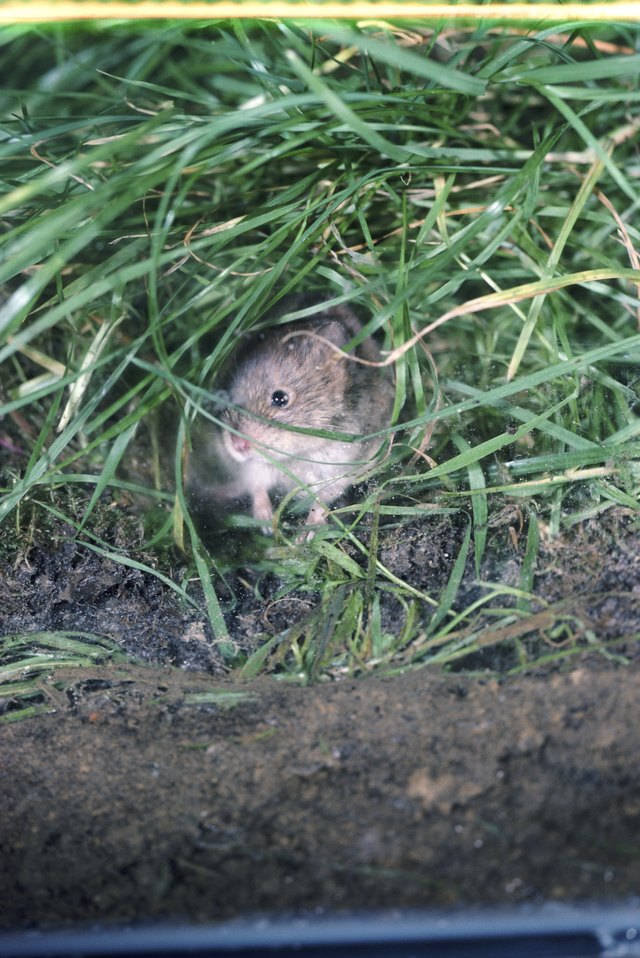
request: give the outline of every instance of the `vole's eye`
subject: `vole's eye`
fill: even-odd
[[[271,396],[271,405],[275,407],[282,408],[287,406],[289,402],[289,396],[284,390],[278,389],[273,392]]]

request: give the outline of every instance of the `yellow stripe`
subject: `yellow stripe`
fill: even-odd
[[[314,18],[347,18],[356,20],[383,17],[387,19],[411,18],[426,19],[490,19],[540,21],[596,20],[601,21],[640,21],[640,2],[582,3],[437,3],[368,2],[360,0],[351,3],[321,2],[258,2],[252,0],[213,0],[209,3],[198,0],[155,2],[144,0],[128,3],[115,0],[95,4],[89,0],[61,0],[53,2],[36,2],[4,3],[0,2],[0,23],[16,23],[70,20],[119,19],[131,20],[154,19],[268,18],[287,19]]]

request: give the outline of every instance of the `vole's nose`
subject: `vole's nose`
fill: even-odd
[[[242,436],[232,433],[230,437],[230,440],[233,447],[239,454],[244,455],[248,454],[251,448],[250,442]]]

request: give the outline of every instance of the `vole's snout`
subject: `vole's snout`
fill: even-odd
[[[235,452],[242,456],[246,456],[251,450],[251,444],[245,437],[232,433],[230,436],[230,442]]]

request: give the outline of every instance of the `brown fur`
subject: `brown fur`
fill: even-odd
[[[315,500],[307,520],[312,524],[324,521],[327,507],[368,469],[383,440],[370,435],[388,426],[393,399],[393,386],[386,370],[364,366],[339,353],[361,330],[361,323],[348,308],[327,310],[312,319],[277,327],[255,337],[239,354],[229,375],[228,390],[231,407],[224,413],[225,428],[214,442],[215,451],[232,480],[211,490],[218,500],[251,497],[253,516],[268,523],[274,514],[269,494],[272,490],[310,492]],[[353,351],[356,356],[375,361],[381,357],[374,341],[370,337]],[[353,442],[294,431],[299,428],[352,435]],[[287,395],[287,404],[275,405],[272,398]]]

